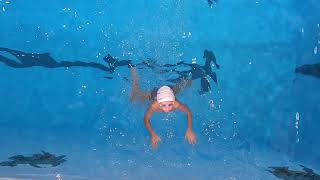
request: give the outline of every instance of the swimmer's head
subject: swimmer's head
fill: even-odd
[[[169,112],[173,110],[173,103],[175,100],[175,96],[173,91],[170,87],[166,86],[162,86],[157,92],[157,101],[161,109],[165,112]]]
[[[159,103],[167,101],[175,101],[175,96],[172,89],[170,87],[166,86],[163,86],[159,88],[157,92],[157,102]]]

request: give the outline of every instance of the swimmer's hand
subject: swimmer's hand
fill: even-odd
[[[158,147],[158,144],[161,140],[157,134],[153,134],[151,138],[151,144],[154,150],[155,149]]]
[[[190,144],[194,145],[196,142],[196,136],[192,130],[193,129],[188,129],[185,136],[185,139],[187,139],[189,143]]]

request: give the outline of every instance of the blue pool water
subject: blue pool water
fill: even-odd
[[[320,3],[315,0],[304,1],[290,0],[258,1],[242,0],[238,1],[220,0],[210,7],[207,0],[194,1],[168,0],[155,1],[139,0],[123,1],[98,0],[93,2],[55,1],[22,1],[0,0],[0,118],[0,162],[7,161],[9,157],[17,155],[31,156],[42,151],[49,152],[57,156],[66,154],[66,161],[55,167],[48,165],[37,168],[24,164],[13,167],[0,166],[0,179],[36,179],[55,180],[58,173],[64,180],[77,179],[160,179],[223,179],[233,180],[279,179],[269,171],[269,167],[286,166],[293,170],[302,171],[301,164],[320,174],[320,140],[319,135],[320,81],[318,77],[295,73],[295,68],[305,64],[319,63],[320,33]],[[176,97],[193,111],[193,124],[198,140],[195,146],[190,145],[183,139],[187,125],[185,116],[182,112],[156,113],[152,118],[152,125],[163,141],[155,151],[150,146],[150,137],[143,123],[143,117],[149,103],[130,102],[131,80],[130,69],[126,66],[117,67],[111,73],[100,68],[96,64],[106,65],[103,58],[109,54],[120,60],[130,60],[134,64],[148,61],[156,65],[174,64],[182,62],[204,65],[203,51],[207,49],[214,53],[220,68],[210,65],[217,76],[217,83],[208,77],[211,90],[201,93],[201,79],[196,79]],[[175,71],[162,73],[161,69],[143,66],[137,69],[142,88],[146,90],[168,83],[168,79],[177,78]],[[56,62],[79,62],[77,67],[49,66],[49,62],[35,66],[15,67],[4,60],[8,59],[18,62],[17,53],[22,57],[37,59],[39,53],[50,53],[39,57],[38,61],[45,62],[49,57]],[[170,68],[179,71],[187,70],[188,66],[176,66]]]

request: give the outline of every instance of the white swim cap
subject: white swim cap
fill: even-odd
[[[159,103],[167,101],[175,101],[175,96],[172,89],[170,87],[166,86],[162,86],[157,92],[157,102]]]

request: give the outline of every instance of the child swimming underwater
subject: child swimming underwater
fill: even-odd
[[[152,100],[152,102],[149,106],[144,116],[144,121],[145,125],[151,136],[151,144],[153,148],[157,148],[160,141],[161,141],[160,137],[156,134],[151,125],[150,121],[151,117],[154,112],[163,112],[167,113],[176,110],[180,110],[186,113],[187,115],[188,127],[185,135],[185,139],[187,139],[190,144],[196,144],[196,136],[192,128],[192,113],[188,106],[182,103],[176,99],[175,95],[181,91],[184,86],[191,82],[186,80],[181,83],[183,84],[177,84],[175,87],[163,86],[158,89],[155,89],[149,92],[145,92],[140,89],[138,82],[138,76],[135,68],[131,68],[132,77],[133,79],[133,83],[131,95],[131,101],[137,100],[137,99],[141,101]]]

